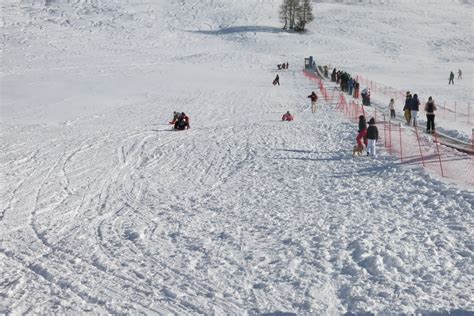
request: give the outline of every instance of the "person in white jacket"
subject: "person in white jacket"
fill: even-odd
[[[389,103],[388,107],[389,107],[390,114],[390,118],[393,119],[396,117],[395,110],[395,102],[393,98],[392,98]]]

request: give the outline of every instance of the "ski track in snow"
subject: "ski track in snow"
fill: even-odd
[[[421,168],[404,166],[378,146],[379,158],[351,157],[356,128],[330,105],[320,102],[317,114],[311,115],[306,95],[317,88],[303,76],[298,66],[313,46],[309,37],[293,39],[273,28],[253,25],[257,15],[263,16],[263,22],[273,20],[273,5],[261,2],[249,6],[236,4],[229,10],[230,1],[203,2],[183,0],[123,7],[110,1],[46,1],[41,5],[22,0],[21,8],[2,3],[7,14],[2,21],[6,65],[2,65],[2,79],[10,92],[3,95],[1,131],[0,262],[0,313],[24,314],[77,313],[139,314],[289,314],[402,313],[473,311],[473,191],[438,181]],[[167,123],[174,109],[191,115],[191,130],[175,133]],[[270,86],[278,59],[290,60],[290,70],[280,72],[282,86]],[[434,37],[432,45],[470,46],[468,42]],[[88,43],[91,51],[80,51],[82,43],[64,37],[64,27]],[[341,3],[318,3],[322,10],[345,8]],[[286,109],[296,114],[293,122],[279,121]],[[71,113],[49,114],[71,104]],[[35,108],[29,93],[34,93],[41,107]],[[58,84],[54,76],[62,77],[70,86]],[[275,48],[284,40],[292,42],[280,50]],[[377,43],[385,52],[389,39]],[[13,36],[27,29],[22,41]],[[18,82],[24,82],[24,94],[18,92]],[[69,74],[77,70],[77,78]]]

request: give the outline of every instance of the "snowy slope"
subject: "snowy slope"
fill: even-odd
[[[472,97],[472,41],[471,28],[472,2],[396,1],[369,2],[327,1],[314,3],[318,17],[305,35],[282,33],[275,15],[280,1],[90,1],[10,1],[2,2],[0,249],[0,312],[16,314],[86,313],[169,314],[294,314],[395,313],[473,312],[472,283],[474,188],[443,183],[421,169],[402,165],[379,147],[378,159],[352,159],[351,152],[356,127],[326,103],[312,116],[306,96],[317,88],[301,74],[302,58],[311,54],[329,64],[399,87],[467,100]],[[446,79],[446,69],[459,66],[465,69],[465,80],[454,88],[419,79],[424,77]],[[191,115],[191,130],[173,133],[167,123],[175,109]],[[272,86],[276,63],[288,61],[291,69],[280,73],[281,87]],[[288,109],[295,114],[296,121],[284,124],[279,117]],[[421,34],[427,37],[412,56],[407,51]],[[456,27],[433,22],[443,18],[463,21]],[[431,43],[444,43],[440,51]],[[414,19],[416,27],[406,25]]]

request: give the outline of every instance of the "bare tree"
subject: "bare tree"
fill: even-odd
[[[299,5],[297,15],[298,22],[296,26],[297,30],[302,31],[304,31],[305,27],[305,25],[313,20],[314,18],[312,11],[312,6],[310,0],[303,0],[301,4]]]
[[[284,23],[283,29],[287,30],[289,19],[289,0],[283,0],[283,2],[280,6],[279,17],[281,22]]]
[[[297,12],[299,11],[300,7],[300,0],[283,0],[283,2],[280,6],[279,16],[282,23],[284,23],[283,29],[295,29],[296,24],[297,20]]]

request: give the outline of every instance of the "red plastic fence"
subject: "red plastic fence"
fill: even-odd
[[[403,164],[410,165],[419,165],[442,176],[466,183],[474,184],[474,157],[440,145],[436,134],[432,135],[427,135],[421,134],[417,128],[407,126],[397,122],[393,122],[386,119],[385,115],[378,113],[376,108],[368,107],[370,111],[367,113],[366,108],[360,104],[358,100],[353,98],[348,102],[346,99],[346,94],[333,87],[331,98],[323,80],[314,73],[306,71],[303,74],[316,83],[326,102],[334,103],[333,101],[337,98],[337,102],[335,108],[339,110],[348,118],[356,122],[359,116],[364,115],[367,119],[373,116],[379,129],[383,128],[384,132],[379,142],[383,144],[392,155],[398,156]],[[393,88],[385,86],[372,82],[372,87],[376,91],[397,94],[404,100],[405,94]],[[472,131],[472,143],[474,148],[474,128]]]
[[[436,102],[438,109],[437,115],[441,118],[447,119],[447,120],[465,123],[469,125],[474,125],[474,109],[471,108],[471,102],[457,102],[451,103],[444,101],[438,101]],[[404,104],[406,95],[406,92],[374,81],[359,75],[356,77],[362,88],[363,87],[367,87],[371,89],[371,95],[381,95],[389,98],[393,98],[399,104]],[[427,101],[423,100],[422,105]]]
[[[355,100],[347,101],[345,93],[339,92],[339,96],[335,108],[344,114],[344,116],[355,122],[358,120],[359,115],[364,115],[368,119],[372,117],[376,120],[376,126],[378,126],[380,138],[379,143],[383,145],[390,154],[397,156],[404,165],[423,167],[440,176],[448,178],[465,183],[474,184],[474,157],[444,146],[439,143],[437,134],[425,134],[420,131],[424,131],[418,127],[407,126],[398,122],[393,122],[377,112],[375,108],[367,107],[371,110],[367,113],[365,107],[361,105]]]

